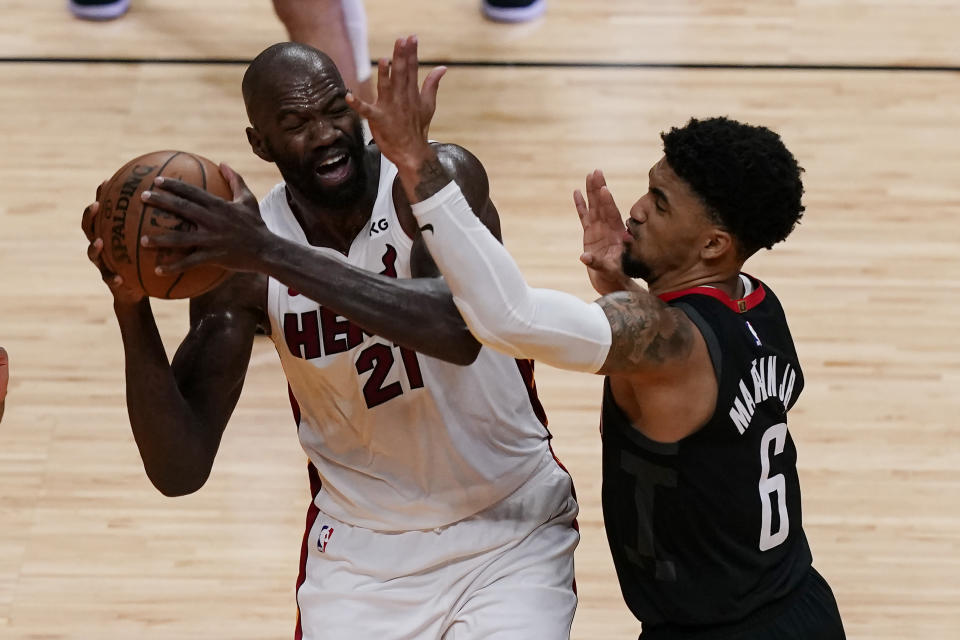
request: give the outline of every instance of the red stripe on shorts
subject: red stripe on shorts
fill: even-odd
[[[310,535],[313,526],[319,514],[319,510],[314,500],[323,485],[317,471],[312,462],[308,462],[308,474],[310,483],[311,501],[307,513],[305,527],[305,531],[302,542],[298,576],[296,586],[295,596],[297,600],[297,619],[294,640],[302,640],[303,634],[299,601],[299,590],[306,580],[306,565],[308,554],[308,547]]]

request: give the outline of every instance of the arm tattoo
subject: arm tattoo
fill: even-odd
[[[653,369],[673,359],[686,357],[691,352],[693,345],[693,328],[683,312],[669,307],[655,297],[645,292],[629,292],[623,291],[604,296],[598,302],[607,316],[612,332],[612,345],[600,373],[629,373],[644,369]]]
[[[415,188],[415,192],[419,200],[425,200],[439,191],[452,180],[451,176],[443,166],[437,157],[433,157],[423,162],[418,169],[418,182]]]

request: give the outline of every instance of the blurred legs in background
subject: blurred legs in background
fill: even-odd
[[[374,99],[367,39],[367,22],[363,0],[273,0],[277,15],[286,27],[291,40],[312,46],[328,54],[335,62],[347,87],[368,102]]]
[[[519,22],[528,21],[538,17],[543,14],[546,8],[546,0],[482,0],[482,9],[485,16],[491,20],[501,22]]]
[[[79,18],[93,20],[108,20],[118,18],[129,10],[130,0],[69,0],[69,7],[72,13]]]

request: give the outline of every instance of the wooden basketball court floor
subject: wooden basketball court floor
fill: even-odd
[[[783,0],[778,2],[597,0],[552,0],[546,19],[517,27],[482,21],[475,0],[368,1],[372,53],[384,56],[395,36],[418,32],[424,59],[457,63],[443,82],[433,136],[472,148],[490,174],[508,245],[532,283],[592,296],[579,263],[579,229],[569,195],[590,169],[602,167],[623,211],[645,190],[646,170],[660,155],[658,132],[697,116],[726,115],[777,129],[805,168],[807,213],[788,242],[749,261],[748,269],[776,288],[788,312],[808,383],[789,425],[798,446],[806,528],[818,567],[836,594],[851,639],[960,638],[960,347],[956,336],[960,318],[960,182],[960,52],[956,38],[960,9],[952,0]],[[0,341],[11,353],[12,383],[0,435],[0,639],[79,639],[290,638],[295,616],[293,589],[308,497],[304,456],[296,440],[281,373],[270,342],[258,339],[243,394],[206,487],[190,497],[165,499],[148,484],[132,440],[124,408],[122,350],[107,291],[88,262],[78,220],[96,185],[130,156],[159,148],[183,148],[232,163],[262,196],[278,176],[246,148],[239,84],[244,61],[285,35],[267,0],[135,0],[128,16],[109,25],[74,22],[61,1],[2,0],[0,13]],[[576,639],[635,638],[639,628],[622,603],[603,532],[600,510],[599,378],[542,367],[538,369],[539,390],[550,417],[555,449],[575,479],[581,502],[582,541],[576,557],[580,604],[572,635]],[[185,303],[153,304],[170,351],[185,333]]]

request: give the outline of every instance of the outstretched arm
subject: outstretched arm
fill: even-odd
[[[646,292],[618,292],[590,304],[562,292],[530,288],[507,251],[477,222],[459,190],[420,133],[426,127],[419,119],[422,100],[435,101],[436,85],[430,86],[430,75],[424,83],[425,96],[416,88],[416,38],[398,40],[391,65],[380,64],[380,97],[376,105],[369,105],[353,97],[348,102],[370,121],[375,139],[385,154],[400,167],[400,176],[431,254],[448,281],[456,303],[472,331],[481,342],[518,357],[532,357],[557,367],[601,373],[637,373],[663,364],[662,357],[671,358],[688,354],[693,345],[689,321]]]
[[[263,273],[300,292],[307,297],[351,320],[370,332],[426,355],[464,366],[474,361],[481,346],[470,333],[454,303],[449,289],[430,261],[407,205],[414,242],[411,263],[414,277],[401,279],[360,269],[314,248],[289,241],[270,232],[262,221],[256,199],[243,182],[242,178],[225,164],[220,167],[233,190],[235,200],[228,202],[178,180],[162,179],[146,197],[147,202],[175,213],[196,223],[200,229],[190,232],[174,232],[144,239],[144,246],[193,251],[178,263],[161,266],[164,273],[176,273],[201,263],[214,263],[233,270]],[[463,183],[471,204],[483,217],[483,222],[495,232],[500,231],[496,211],[489,202],[485,174],[480,186],[475,167],[465,159],[473,157],[448,146],[442,148],[440,157],[445,167]]]

